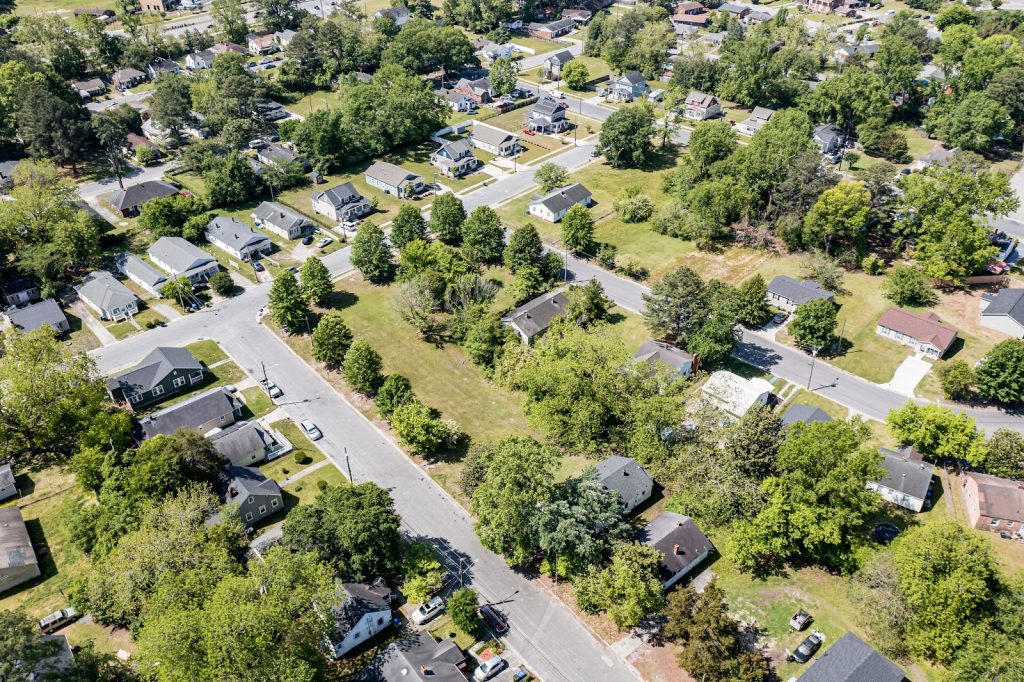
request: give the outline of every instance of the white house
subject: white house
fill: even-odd
[[[394,19],[396,28],[400,28],[412,18],[410,10],[404,6],[400,5],[396,7],[390,7],[379,10],[372,15],[372,19],[378,19],[386,16]]]
[[[431,156],[430,163],[450,177],[460,177],[476,169],[479,163],[473,154],[472,147],[468,140],[461,139],[450,141],[444,141],[441,145]]]
[[[156,297],[160,297],[162,287],[168,282],[167,277],[152,266],[134,254],[124,253],[118,256],[116,263],[118,270],[129,279]]]
[[[99,270],[90,273],[83,279],[83,283],[76,288],[79,298],[91,308],[97,312],[102,320],[112,320],[117,321],[124,320],[138,313],[138,299],[130,290],[117,280],[108,271]]]
[[[215,258],[211,255],[182,238],[165,236],[158,239],[149,249],[147,253],[151,261],[174,277],[185,277],[194,285],[206,282],[219,271],[219,266]]]
[[[933,312],[920,315],[895,307],[890,307],[880,318],[876,330],[877,334],[911,347],[914,351],[936,359],[942,357],[957,338],[958,330],[940,322],[940,318]]]
[[[663,512],[656,517],[638,533],[638,540],[656,549],[662,555],[659,571],[663,589],[667,590],[688,574],[709,556],[714,546],[690,517],[670,512]]]
[[[358,218],[371,212],[372,208],[368,201],[359,193],[351,182],[348,182],[323,191],[314,192],[312,196],[312,203],[314,211],[335,221],[343,221]]]
[[[775,110],[763,107],[755,107],[749,117],[745,120],[738,123],[735,127],[738,133],[745,135],[752,136],[766,124],[775,113]]]
[[[287,239],[295,239],[299,237],[308,229],[312,228],[312,223],[309,219],[297,212],[281,204],[274,202],[263,201],[253,212],[251,216],[257,226],[274,233]]]
[[[248,225],[232,217],[216,216],[207,225],[205,233],[208,242],[237,258],[246,261],[258,260],[261,255],[269,253],[273,247],[271,240],[265,235],[255,230]]]
[[[625,513],[629,513],[635,508],[650,498],[653,486],[653,480],[646,470],[633,459],[620,456],[610,456],[601,462],[596,468],[597,479],[606,490],[614,490],[619,493]]]
[[[18,494],[19,491],[16,484],[16,479],[14,475],[10,464],[0,465],[0,501],[5,500]]]
[[[186,69],[193,71],[211,68],[213,61],[217,55],[211,48],[197,52],[188,54],[185,58],[185,63]]]
[[[381,190],[386,194],[390,194],[402,198],[414,197],[425,189],[422,177],[391,163],[382,161],[376,161],[365,172],[366,183]]]
[[[477,122],[473,127],[469,140],[474,147],[499,156],[509,156],[515,154],[518,149],[519,135],[491,126]]]
[[[867,489],[879,493],[886,501],[916,512],[921,512],[924,507],[934,471],[934,467],[923,460],[914,448],[908,446],[896,451],[880,447],[879,452],[882,456],[881,467],[887,472],[880,480],[867,482]]]
[[[717,116],[722,113],[721,105],[717,97],[697,91],[690,91],[687,96],[684,105],[684,116],[686,119],[699,121],[709,119]]]
[[[980,303],[980,321],[982,325],[1016,338],[1024,338],[1024,287],[1013,289],[1003,289],[996,293],[983,293]]]
[[[566,187],[557,189],[529,204],[528,213],[546,221],[554,223],[560,221],[572,207],[578,204],[587,207],[592,203],[592,193],[581,184],[576,183]]]
[[[767,288],[766,301],[771,305],[788,312],[793,312],[799,305],[818,299],[833,300],[834,294],[824,289],[814,280],[797,280],[791,277],[783,275],[778,275],[772,279]]]
[[[248,50],[252,54],[265,54],[276,51],[279,47],[274,34],[268,34],[262,35],[254,34],[250,34],[246,37]]]
[[[501,320],[503,324],[509,325],[523,344],[530,344],[533,338],[545,331],[554,319],[564,314],[569,302],[562,290],[556,290],[539,296],[511,311]]]
[[[769,382],[759,377],[747,379],[727,371],[720,370],[714,372],[699,389],[705,401],[723,412],[731,418],[738,419],[744,415],[755,405],[766,405],[774,389]]]
[[[333,656],[336,660],[376,636],[391,624],[391,592],[385,587],[356,583],[340,583],[337,587],[337,601],[324,613],[317,609],[321,616],[327,619],[331,626],[327,643]]]

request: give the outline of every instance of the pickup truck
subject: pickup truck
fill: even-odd
[[[260,380],[259,385],[272,399],[280,397],[283,395],[283,391],[273,382],[268,379]]]

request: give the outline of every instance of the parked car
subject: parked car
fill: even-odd
[[[492,678],[504,669],[507,665],[506,661],[499,656],[495,656],[485,661],[482,661],[475,671],[473,675],[474,680],[481,682]]]
[[[259,149],[263,148],[266,144],[263,139],[256,138],[248,142],[248,147],[251,149]]]
[[[323,249],[334,241],[330,238],[323,238],[318,240],[316,244],[317,248]]]
[[[254,270],[257,272],[262,272],[266,269],[265,268],[259,261],[252,261],[252,265]]]
[[[788,313],[784,312],[780,312],[773,316],[772,322],[776,324],[781,324],[788,319]]]
[[[873,528],[872,535],[875,541],[881,544],[888,544],[896,538],[900,532],[900,530],[897,526],[887,523],[880,523]]]
[[[298,274],[299,270],[298,266],[288,266],[288,270],[294,274]]]
[[[268,379],[264,379],[259,382],[264,391],[272,398],[277,398],[283,396],[283,391],[273,382]]]
[[[39,620],[39,629],[45,634],[50,634],[75,621],[81,616],[74,607],[68,607],[50,614]]]
[[[308,245],[312,244],[313,240],[313,236],[311,235],[307,235],[303,237],[302,242],[303,245]]]
[[[272,57],[267,56],[260,59],[258,62],[260,65],[264,65],[272,63],[276,60]]]
[[[311,420],[301,420],[300,425],[307,436],[312,442],[323,438],[322,433],[316,425]]]
[[[444,610],[445,602],[441,596],[436,596],[419,606],[412,614],[411,619],[414,624],[420,625],[427,622],[435,617]]]
[[[495,634],[500,636],[506,634],[510,628],[507,620],[504,615],[500,613],[497,608],[489,604],[487,604],[480,607],[479,612],[481,617],[485,623]]]
[[[818,650],[825,639],[825,635],[819,631],[815,631],[810,634],[797,648],[789,657],[792,660],[801,663],[806,663]]]

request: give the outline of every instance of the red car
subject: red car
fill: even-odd
[[[536,135],[534,131],[530,129],[524,129],[522,132],[527,135],[531,136]]]

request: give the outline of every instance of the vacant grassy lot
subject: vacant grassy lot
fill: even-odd
[[[65,341],[70,348],[76,352],[86,352],[98,348],[102,345],[93,333],[73,311],[69,309],[63,309],[71,330],[66,334]]]
[[[848,417],[849,412],[847,408],[814,392],[801,389],[794,394],[791,400],[786,404],[786,409],[794,404],[800,404],[818,408],[830,416],[835,419],[844,420]]]
[[[547,40],[526,35],[513,35],[510,41],[512,44],[527,48],[534,50],[534,54],[543,54],[567,47],[571,44],[558,40]]]
[[[301,505],[312,503],[320,493],[317,483],[324,480],[329,486],[347,485],[348,481],[339,469],[334,466],[325,466],[282,489],[286,496],[290,499],[290,504],[286,501],[286,509]]]
[[[13,13],[18,16],[29,16],[56,12],[70,14],[74,9],[83,8],[95,8],[116,10],[117,3],[112,0],[19,0],[14,7]]]

